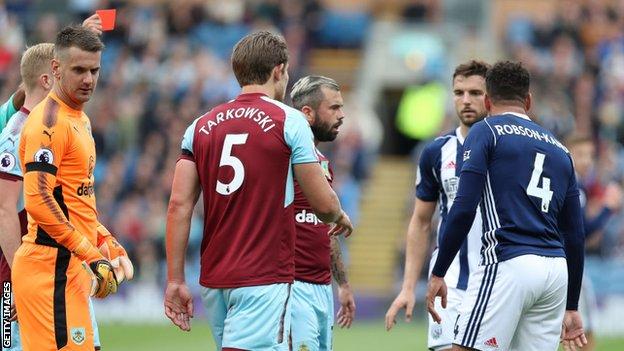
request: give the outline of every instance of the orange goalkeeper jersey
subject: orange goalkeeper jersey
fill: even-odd
[[[27,242],[56,247],[62,246],[77,254],[80,259],[90,261],[101,256],[95,247],[97,240],[96,230],[98,225],[93,175],[96,159],[95,147],[88,116],[82,111],[73,109],[60,100],[56,93],[52,92],[32,110],[24,125],[20,142],[19,156],[24,174],[23,182],[25,206],[28,213],[28,234],[22,239]]]

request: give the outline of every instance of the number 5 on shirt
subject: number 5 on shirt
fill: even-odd
[[[225,195],[229,195],[239,189],[243,182],[245,175],[245,169],[240,159],[232,155],[232,149],[234,145],[242,145],[246,143],[248,137],[248,133],[243,134],[227,134],[224,140],[219,166],[219,167],[228,166],[232,167],[234,171],[234,177],[230,183],[225,184],[218,180],[217,179],[216,190],[219,194]]]

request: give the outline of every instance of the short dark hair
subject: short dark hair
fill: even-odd
[[[82,26],[68,26],[64,28],[57,34],[55,42],[55,54],[58,56],[62,51],[71,47],[75,47],[81,50],[91,52],[98,52],[104,50],[104,45],[99,36],[92,31]]]
[[[523,102],[529,94],[530,80],[530,75],[527,69],[523,67],[520,62],[500,61],[495,64],[486,74],[486,92],[492,102],[507,101],[518,101]]]
[[[248,35],[241,39],[235,46],[231,57],[232,67],[235,75],[240,86],[255,84],[263,84],[267,82],[270,77],[272,70],[277,66],[288,62],[289,56],[287,46],[283,37],[266,31],[259,31]]]
[[[458,76],[462,76],[467,77],[477,75],[485,78],[487,72],[490,67],[490,65],[483,61],[477,60],[471,60],[467,62],[459,65],[455,69],[453,76],[453,80]]]

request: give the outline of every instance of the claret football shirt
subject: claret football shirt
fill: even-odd
[[[228,288],[292,282],[294,278],[294,259],[295,227],[293,207],[294,192],[292,164],[318,162],[310,127],[302,113],[263,94],[252,93],[240,95],[234,100],[216,107],[193,122],[186,131],[182,143],[182,158],[195,162],[203,194],[205,218],[203,239],[201,246],[201,266],[200,285],[211,288]]]

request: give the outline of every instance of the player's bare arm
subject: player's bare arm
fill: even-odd
[[[420,274],[427,250],[433,215],[436,209],[437,202],[425,201],[416,198],[414,209],[408,228],[406,240],[406,253],[404,277],[401,291],[395,299],[386,314],[385,321],[386,330],[390,330],[396,322],[396,316],[400,309],[405,308],[405,321],[410,323],[412,316],[413,310],[415,303],[415,298],[414,291],[416,287],[417,280]]]
[[[201,190],[195,163],[189,160],[181,159],[176,165],[167,215],[166,234],[166,244],[168,275],[168,280],[164,303],[166,316],[179,328],[186,331],[190,331],[190,320],[193,316],[193,307],[192,296],[186,284],[184,275],[185,253],[187,248],[192,215],[193,211]]]
[[[342,254],[340,244],[338,239],[332,236],[331,241],[331,267],[332,275],[335,281],[339,286],[348,285],[348,282],[343,261],[342,260]]]
[[[342,254],[340,244],[337,237],[331,237],[331,271],[334,279],[338,286],[338,299],[341,306],[337,314],[337,319],[338,325],[342,328],[351,326],[355,315],[355,309],[356,309],[353,292],[348,282],[346,272],[342,258]]]
[[[293,166],[295,177],[308,201],[319,219],[325,223],[334,223],[337,225],[330,231],[330,235],[338,235],[343,234],[348,237],[354,229],[348,216],[343,211],[336,193],[332,190],[326,179],[321,166],[317,163],[294,164]]]
[[[12,267],[13,258],[16,251],[21,243],[20,226],[17,208],[17,204],[21,194],[22,184],[22,180],[10,180],[0,178],[0,188],[3,189],[3,195],[0,199],[0,246],[5,256],[10,267]]]
[[[564,316],[561,336],[561,340],[564,350],[569,351],[574,351],[581,348],[588,343],[584,331],[581,316],[578,311],[566,311]]]
[[[443,277],[439,277],[432,274],[429,280],[426,298],[427,309],[433,319],[437,323],[441,323],[442,320],[439,314],[435,309],[435,304],[434,302],[436,297],[441,297],[441,304],[442,308],[446,308],[447,304],[447,287]]]

